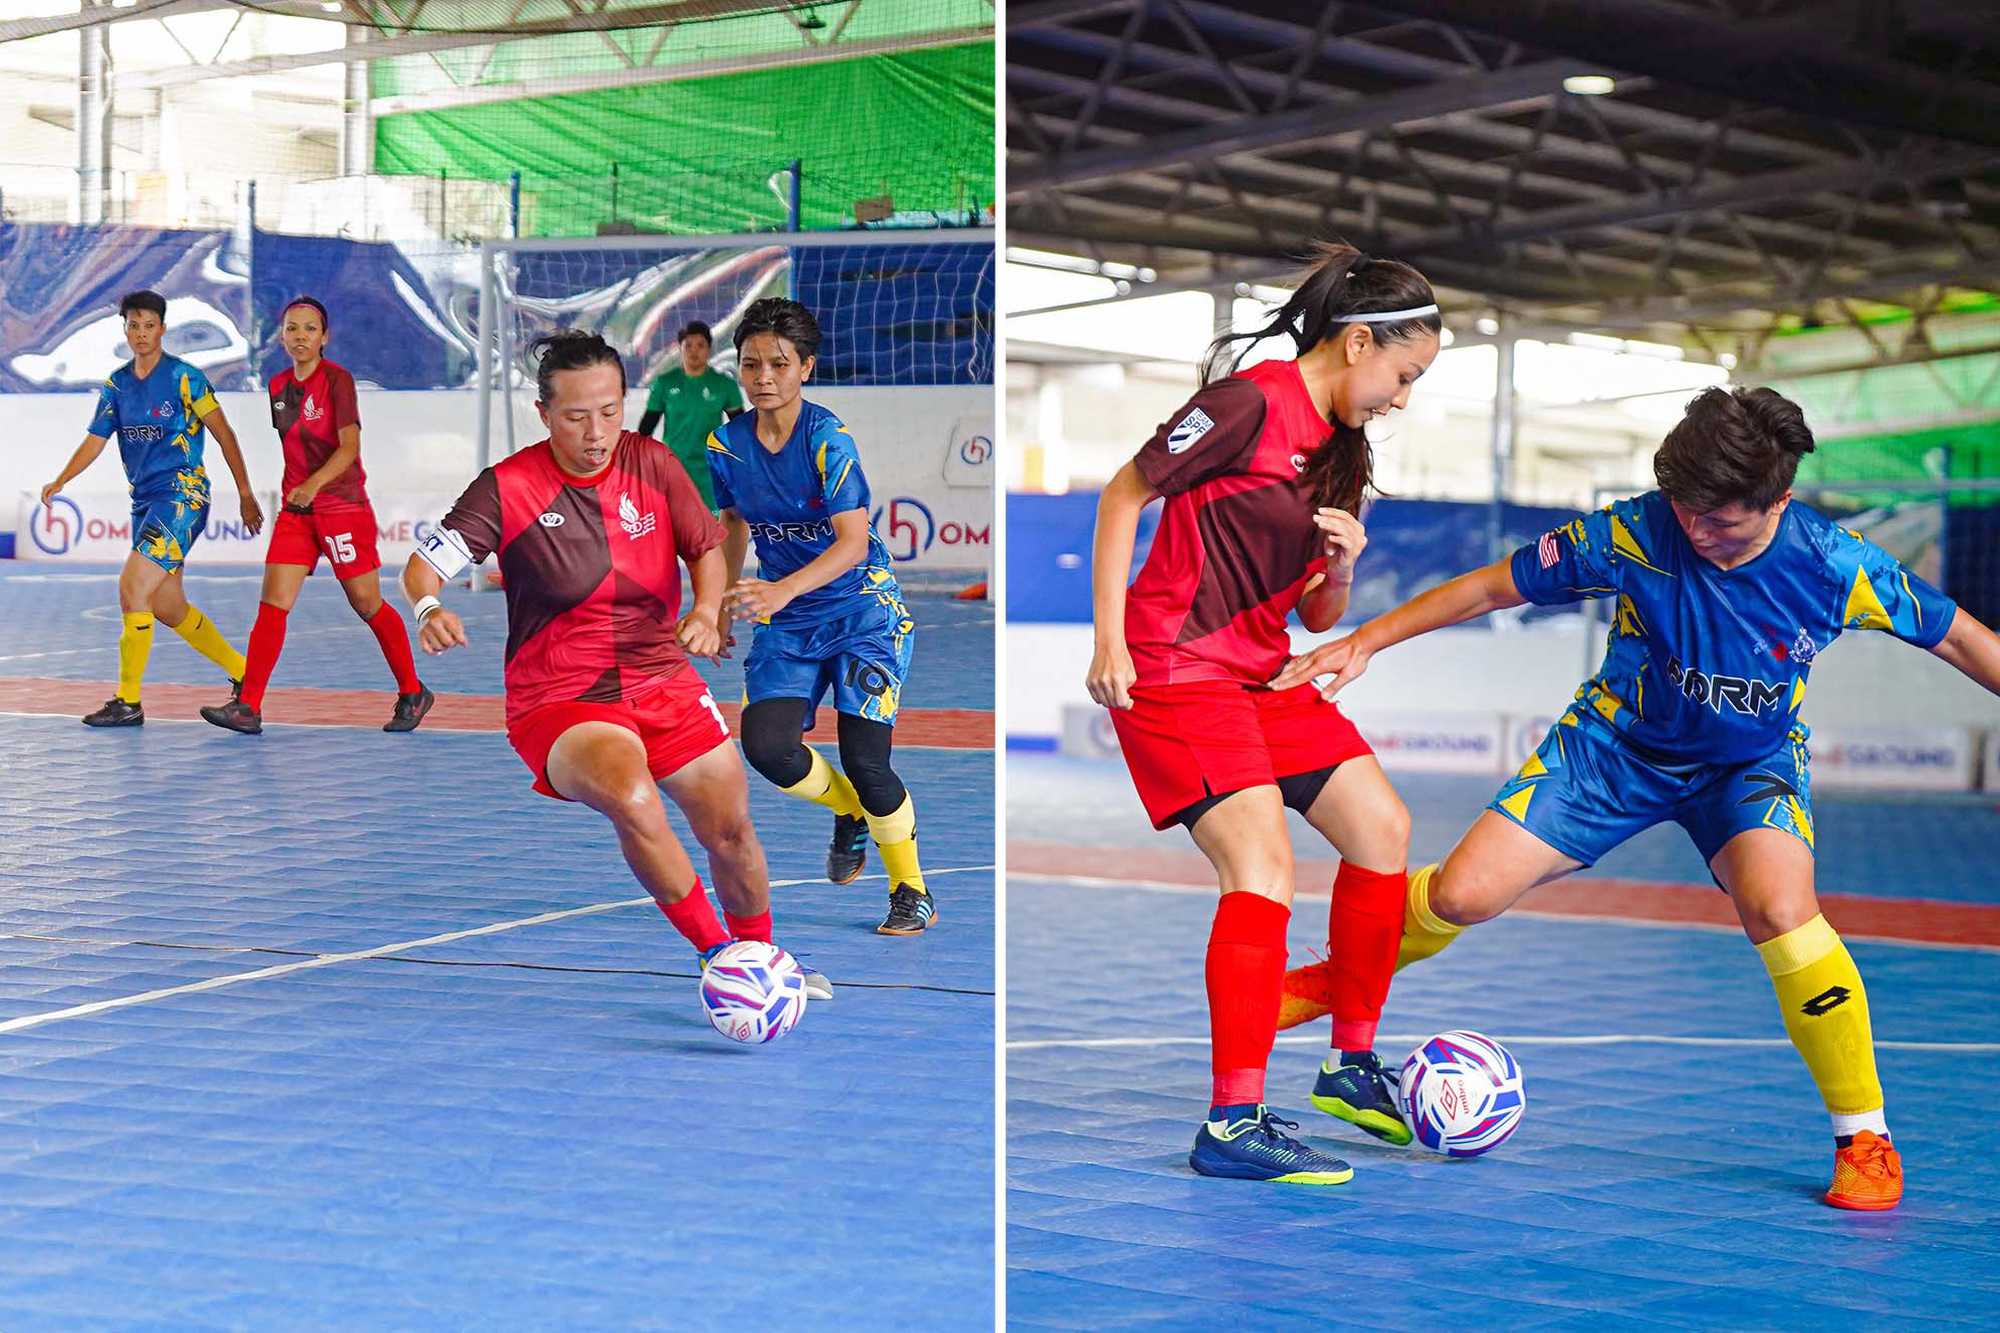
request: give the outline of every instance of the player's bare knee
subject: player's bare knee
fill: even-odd
[[[379,593],[358,592],[350,589],[347,593],[347,599],[351,607],[359,617],[365,620],[371,619],[381,608],[383,601]]]
[[[739,863],[759,857],[762,853],[760,842],[747,806],[722,820],[706,831],[707,835],[703,840],[704,848],[713,857]]]
[[[1497,916],[1500,910],[1497,886],[1482,879],[1476,872],[1454,873],[1452,865],[1448,864],[1430,882],[1428,896],[1430,910],[1440,919],[1458,926],[1476,925]]]

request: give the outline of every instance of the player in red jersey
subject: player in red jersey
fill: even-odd
[[[407,732],[416,729],[435,700],[417,677],[406,624],[380,593],[376,519],[366,493],[366,478],[360,459],[360,423],[354,381],[344,368],[323,356],[331,326],[321,302],[302,295],[285,309],[280,337],[294,364],[269,381],[272,422],[280,436],[285,462],[282,506],[268,548],[258,616],[251,634],[241,691],[229,703],[200,710],[212,724],[247,735],[261,732],[263,695],[282,649],[288,615],[323,552],[354,611],[372,631],[397,683],[398,696],[386,732]]]
[[[496,552],[506,597],[505,705],[508,739],[534,775],[536,792],[589,806],[611,821],[632,872],[677,930],[707,959],[733,939],[772,941],[768,865],[750,816],[745,768],[713,697],[687,658],[723,655],[724,531],[667,445],[622,427],[626,376],[619,353],[595,334],[565,331],[538,339],[538,410],[550,435],[480,473],[414,554],[402,574],[427,654],[468,643],[462,621],[437,600],[444,583]],[[718,922],[689,856],[667,821],[661,790],[678,805],[707,856],[728,927]],[[832,990],[820,973],[806,968],[807,994],[828,1000]],[[695,605],[682,616],[680,562],[691,575]]]
[[[1111,713],[1127,764],[1156,828],[1182,823],[1216,869],[1222,890],[1205,958],[1214,1077],[1210,1110],[1189,1159],[1199,1174],[1329,1185],[1351,1177],[1347,1164],[1288,1137],[1263,1105],[1265,1069],[1275,1036],[1294,878],[1285,807],[1297,809],[1342,855],[1328,926],[1333,969],[1346,983],[1335,1011],[1334,1052],[1323,1066],[1313,1103],[1392,1143],[1410,1140],[1372,1046],[1402,932],[1409,816],[1358,731],[1310,685],[1278,693],[1263,688],[1289,656],[1285,619],[1295,608],[1309,629],[1331,626],[1345,610],[1356,558],[1367,540],[1358,515],[1373,469],[1365,423],[1407,403],[1412,386],[1438,353],[1441,317],[1429,283],[1410,266],[1328,246],[1296,292],[1263,330],[1221,337],[1210,347],[1204,386],[1106,486],[1099,505],[1093,564],[1096,647],[1087,688]],[[1299,355],[1221,376],[1232,342],[1285,333]],[[1140,511],[1156,496],[1167,497],[1157,536],[1138,579],[1126,587]]]

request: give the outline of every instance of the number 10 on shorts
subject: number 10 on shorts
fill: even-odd
[[[339,564],[351,564],[356,560],[357,554],[352,538],[352,531],[335,534],[328,534],[323,539],[333,561]]]

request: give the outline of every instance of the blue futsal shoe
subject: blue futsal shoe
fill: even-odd
[[[1403,1116],[1394,1085],[1398,1077],[1386,1071],[1374,1051],[1342,1052],[1323,1061],[1311,1095],[1311,1103],[1318,1109],[1354,1125],[1378,1139],[1400,1147],[1412,1143],[1413,1135]]]
[[[1221,1178],[1332,1186],[1350,1181],[1353,1173],[1350,1165],[1288,1136],[1279,1129],[1298,1129],[1297,1123],[1279,1119],[1260,1104],[1254,1116],[1227,1122],[1205,1121],[1198,1131],[1189,1158],[1190,1167],[1198,1174]]]

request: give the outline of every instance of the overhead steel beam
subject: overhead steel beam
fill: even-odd
[[[1236,154],[1275,149],[1306,142],[1330,143],[1416,120],[1522,102],[1561,92],[1562,79],[1577,72],[1573,61],[1546,62],[1430,83],[1393,93],[1355,97],[1346,105],[1320,105],[1272,116],[1235,116],[1217,125],[1153,136],[1132,147],[1058,154],[1009,175],[1010,188],[1032,189],[1114,177],[1130,172],[1210,162]]]
[[[131,8],[89,5],[73,12],[42,17],[18,19],[0,22],[0,43],[25,39],[102,24],[140,19],[162,19],[173,16],[236,8],[227,0],[144,0]]]
[[[519,22],[500,32],[437,31],[401,32],[389,37],[380,29],[370,47],[370,60],[481,46],[493,46],[540,37],[656,25],[769,11],[772,0],[684,0],[680,3],[663,3]],[[121,91],[165,87],[236,76],[270,74],[348,61],[353,51],[344,44],[306,52],[265,55],[206,65],[188,65],[120,75],[116,84]]]
[[[1865,29],[1843,34],[1830,24],[1824,6],[1809,6],[1779,18],[1748,22],[1719,15],[1708,8],[1663,0],[1543,0],[1531,5],[1495,3],[1491,0],[1368,0],[1372,8],[1503,38],[1543,51],[1554,49],[1591,65],[1643,74],[1726,97],[1743,97],[1840,122],[2000,148],[2000,88],[1977,80],[1950,81],[1937,70],[1886,58],[1863,47]]]
[[[793,67],[879,54],[961,45],[993,38],[994,30],[990,24],[903,37],[873,39],[747,56],[495,84],[379,98],[371,102],[371,115],[378,116],[470,106],[620,87],[645,86],[776,67]]]
[[[1125,15],[1149,0],[1039,0],[1039,3],[1015,3],[1009,5],[1007,15],[1009,31],[1051,26],[1059,26],[1082,20],[1113,15]]]

